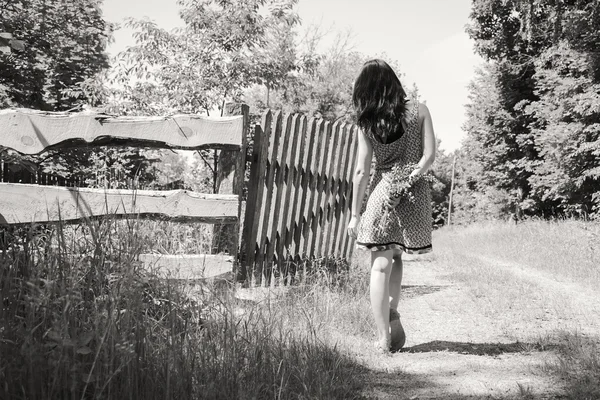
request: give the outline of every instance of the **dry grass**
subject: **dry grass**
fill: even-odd
[[[528,266],[550,274],[555,277],[568,279],[595,289],[600,286],[600,227],[598,223],[569,220],[558,220],[553,222],[537,221],[530,221],[516,225],[508,223],[495,223],[475,224],[465,227],[441,230],[435,240],[436,246],[440,246],[451,252],[459,251],[469,254],[480,254]]]
[[[362,367],[334,346],[322,340],[324,328],[335,307],[320,308],[339,282],[319,285],[303,285],[304,289],[287,295],[279,302],[243,303],[233,297],[234,288],[202,286],[200,291],[182,282],[163,280],[141,266],[135,257],[159,242],[165,251],[202,249],[204,245],[199,239],[192,244],[183,242],[203,233],[184,228],[154,226],[138,221],[118,221],[108,219],[80,226],[61,226],[46,232],[48,237],[43,241],[28,228],[3,232],[0,260],[0,360],[0,399],[115,399],[346,398],[360,398]]]
[[[359,398],[369,390],[368,371],[357,361],[355,348],[362,348],[375,337],[368,299],[368,268],[358,256],[348,273],[331,274],[331,260],[312,262],[308,273],[299,275],[294,287],[244,301],[241,288],[225,286],[192,286],[184,282],[163,280],[136,262],[137,254],[157,249],[165,253],[196,253],[210,250],[210,230],[203,227],[163,222],[107,220],[86,225],[59,226],[43,241],[26,229],[3,233],[0,258],[0,398],[21,399],[130,399]],[[442,263],[450,279],[462,282],[477,306],[506,330],[505,335],[540,348],[557,348],[558,357],[547,365],[545,371],[564,378],[571,399],[598,398],[600,377],[598,336],[567,329],[557,322],[573,317],[575,311],[567,293],[553,292],[533,275],[517,275],[510,265],[524,265],[537,274],[570,282],[590,291],[597,291],[599,254],[595,240],[599,226],[571,221],[556,223],[531,222],[518,225],[492,224],[437,231],[434,238],[437,257],[433,262]],[[521,387],[521,398],[531,398],[529,387]],[[335,265],[334,271],[344,270],[344,266]],[[488,260],[506,263],[504,267]]]
[[[551,222],[531,221],[517,225],[502,223],[481,224],[437,231],[434,240],[438,263],[442,263],[448,272],[448,278],[465,284],[478,307],[488,316],[493,317],[508,338],[536,344],[537,348],[555,348],[558,356],[547,364],[546,372],[555,374],[566,382],[567,397],[575,399],[600,399],[600,336],[597,328],[600,324],[598,310],[600,279],[600,226],[596,223],[577,221],[561,221]]]

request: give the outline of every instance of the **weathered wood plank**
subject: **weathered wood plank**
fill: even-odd
[[[300,232],[300,227],[303,214],[299,211],[301,206],[301,200],[303,196],[302,180],[305,169],[306,149],[306,142],[307,120],[306,116],[301,116],[298,121],[299,125],[296,130],[295,141],[299,141],[299,145],[298,149],[293,151],[295,155],[294,162],[294,168],[295,174],[293,178],[293,192],[291,197],[292,205],[292,209],[289,215],[288,224],[288,230],[285,245],[289,252],[288,257],[293,258],[297,255],[297,244],[294,240],[296,232]]]
[[[336,195],[334,188],[337,179],[336,174],[340,160],[342,146],[341,129],[340,122],[336,121],[333,126],[332,131],[333,138],[330,146],[333,153],[329,158],[330,159],[327,171],[327,178],[325,185],[323,204],[323,232],[320,249],[319,253],[320,257],[328,257],[333,255],[330,248],[331,238],[333,227],[333,215],[335,211],[336,203]]]
[[[346,132],[346,125],[341,123],[338,127],[339,135],[339,140],[336,152],[336,158],[335,169],[333,173],[333,179],[331,193],[331,199],[330,203],[331,207],[330,228],[327,237],[326,249],[331,257],[336,257],[336,252],[337,236],[339,229],[340,221],[341,205],[343,196],[340,192],[341,182],[341,176],[343,164],[346,163],[346,149],[349,141]]]
[[[263,198],[264,200],[263,204],[264,206],[261,216],[261,225],[259,229],[260,235],[260,247],[258,251],[259,255],[257,262],[262,274],[263,283],[267,276],[271,275],[271,260],[266,261],[266,251],[268,246],[272,240],[270,233],[271,223],[273,215],[276,211],[271,207],[273,198],[275,192],[274,185],[275,173],[277,165],[277,160],[280,144],[281,128],[282,124],[281,122],[282,116],[280,111],[277,111],[271,120],[271,124],[265,125],[265,129],[271,129],[268,155],[267,174],[264,184],[266,185]],[[267,265],[269,268],[267,271]]]
[[[283,204],[283,208],[278,229],[277,257],[280,271],[284,279],[289,273],[287,260],[288,256],[289,248],[287,241],[295,223],[292,219],[293,211],[293,203],[295,203],[295,188],[294,183],[296,174],[298,173],[297,169],[298,159],[298,146],[301,138],[299,137],[300,127],[300,115],[293,114],[291,120],[288,116],[287,122],[290,126],[287,126],[285,131],[289,141],[291,143],[285,153],[285,158],[281,160],[285,171],[283,185],[284,190],[282,200]]]
[[[325,120],[319,119],[316,124],[314,135],[317,146],[313,153],[314,155],[310,164],[308,195],[309,202],[306,209],[303,233],[304,241],[302,247],[302,258],[307,260],[312,257],[312,250],[311,245],[315,232],[315,227],[314,223],[315,217],[315,210],[314,212],[317,194],[317,185],[319,177],[319,169],[322,162],[322,152],[325,145],[323,138],[323,134],[325,126]]]
[[[191,115],[176,115],[168,117],[113,117],[102,114],[84,113],[47,113],[20,109],[0,111],[0,146],[11,148],[23,154],[37,154],[49,148],[59,148],[76,147],[83,144],[140,146],[183,149],[224,148],[236,149],[242,146],[244,120],[243,116],[214,118]]]
[[[253,273],[257,250],[256,245],[261,206],[264,187],[263,179],[266,168],[266,160],[268,149],[268,137],[265,136],[260,125],[256,125],[254,135],[254,144],[251,159],[251,164],[245,213],[242,237],[242,249],[243,255],[241,265],[243,275],[242,279],[246,280],[251,278]]]
[[[311,259],[320,255],[320,244],[318,241],[322,240],[324,210],[325,206],[324,200],[326,187],[325,186],[327,178],[327,167],[329,164],[329,159],[331,152],[331,148],[330,144],[332,137],[332,122],[326,121],[323,133],[320,140],[323,141],[323,150],[320,154],[319,168],[318,172],[314,213],[313,224],[314,235],[311,239],[308,255]]]
[[[256,202],[254,210],[248,212],[254,212],[254,219],[249,243],[253,247],[247,251],[254,252],[248,262],[249,267],[252,268],[252,277],[254,281],[259,283],[262,275],[262,265],[260,262],[260,255],[264,246],[264,236],[266,235],[262,230],[266,228],[265,217],[268,212],[270,205],[270,197],[266,185],[268,181],[267,166],[270,150],[273,140],[271,136],[272,113],[269,111],[263,114],[261,123],[263,127],[260,142],[259,166],[256,175],[256,179],[251,181],[249,185],[253,184],[256,185]]]
[[[279,148],[277,154],[277,173],[275,179],[276,190],[274,190],[275,201],[273,209],[269,238],[269,246],[267,247],[266,256],[267,268],[275,272],[274,260],[276,255],[278,263],[281,260],[280,255],[276,252],[277,248],[277,243],[281,240],[280,223],[281,220],[286,221],[282,211],[282,201],[284,197],[285,189],[285,171],[289,152],[292,121],[292,115],[288,114],[281,130],[283,138],[282,144]]]
[[[339,199],[336,211],[336,218],[337,222],[335,232],[334,231],[335,240],[333,246],[335,257],[342,257],[340,249],[343,247],[344,236],[347,236],[347,221],[346,223],[348,200],[346,197],[346,192],[349,185],[350,174],[354,167],[351,164],[352,155],[355,150],[354,143],[355,139],[350,125],[344,125],[343,132],[344,144],[342,158],[341,163],[340,161],[341,168],[339,176],[339,185],[337,189]]]
[[[196,255],[175,255],[153,254],[140,254],[139,259],[145,267],[150,269],[162,276],[174,279],[187,279],[191,280],[213,278],[232,273],[234,269],[234,257],[226,255],[206,255],[202,254]]]
[[[153,191],[54,187],[24,184],[0,183],[0,224],[18,224],[38,222],[79,221],[83,219],[110,215],[119,217],[132,216],[158,216],[178,220],[205,222],[225,222],[234,223],[238,221],[239,195],[218,195],[204,194],[180,190],[166,191]]]
[[[307,234],[307,228],[311,210],[310,202],[312,197],[311,192],[312,178],[312,170],[316,157],[312,155],[318,152],[317,123],[316,118],[311,118],[305,131],[306,140],[308,141],[308,147],[307,151],[303,152],[302,159],[301,198],[298,212],[299,216],[299,225],[294,233],[295,248],[294,252],[299,258],[303,258],[306,250],[305,246]]]

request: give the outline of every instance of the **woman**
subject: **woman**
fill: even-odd
[[[365,63],[355,82],[353,100],[359,129],[358,153],[353,186],[352,217],[348,227],[348,234],[356,239],[357,246],[371,251],[370,301],[378,333],[376,348],[383,352],[399,350],[404,344],[405,337],[397,310],[401,287],[403,269],[401,257],[403,251],[410,253],[425,253],[432,250],[431,242],[432,220],[429,182],[415,179],[427,171],[435,160],[436,141],[429,109],[415,98],[408,99],[399,79],[387,63],[376,59]],[[416,164],[409,178],[414,201],[391,198],[380,184],[384,175],[397,165],[401,166]],[[373,155],[375,169],[371,181],[371,190],[364,213],[359,215],[368,183]],[[379,224],[386,207],[390,209],[393,216],[382,230]]]

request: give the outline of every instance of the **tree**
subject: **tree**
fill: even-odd
[[[120,62],[116,72],[116,83],[128,83],[132,77],[157,86],[162,97],[155,99],[164,103],[167,108],[188,113],[210,112],[216,108],[222,109],[225,101],[238,101],[244,88],[256,82],[267,82],[273,87],[277,86],[282,76],[293,66],[286,57],[265,59],[265,54],[276,54],[268,47],[273,45],[271,39],[287,25],[293,25],[300,22],[293,8],[297,0],[278,1],[272,0],[178,0],[185,27],[168,32],[158,27],[151,21],[130,19],[126,24],[136,30],[136,44],[120,55]],[[266,16],[261,12],[266,9]]]
[[[465,146],[479,167],[471,168],[474,190],[507,199],[506,212],[516,212],[522,208],[531,214],[550,216],[574,208],[595,209],[598,197],[591,188],[595,179],[598,155],[595,151],[597,115],[589,107],[596,99],[599,70],[600,6],[597,2],[554,0],[474,0],[471,16],[472,23],[467,30],[476,43],[476,49],[488,62],[487,66],[480,72],[471,86],[471,104],[467,107],[468,120],[465,126],[467,133]]]
[[[148,20],[128,20],[127,25],[135,30],[136,44],[118,56],[119,60],[112,80],[124,89],[113,94],[114,104],[125,112],[210,114],[219,109],[222,115],[226,101],[239,102],[243,90],[253,84],[261,83],[276,89],[287,72],[294,69],[292,48],[285,47],[287,32],[300,21],[294,9],[297,0],[179,0],[180,14],[186,26],[167,32]],[[204,172],[211,171],[212,189],[217,190],[216,180],[219,152],[202,150],[198,156],[205,164]]]
[[[286,46],[297,49],[294,62],[295,68],[285,75],[276,90],[262,84],[255,85],[244,92],[244,101],[250,105],[254,113],[259,114],[269,108],[282,110],[286,112],[303,113],[311,116],[348,122],[353,122],[352,90],[354,81],[364,62],[376,56],[363,54],[354,50],[352,30],[336,32],[319,24],[314,24],[305,28],[303,34],[300,38],[297,32],[292,32],[286,39]],[[396,71],[400,71],[396,62],[384,54],[378,56],[387,60]],[[334,35],[329,46],[322,50],[324,40],[328,38]]]
[[[20,38],[18,42],[11,38],[11,44],[19,43],[16,47],[17,51],[3,52],[0,56],[0,85],[3,85],[11,101],[17,106],[49,111],[66,110],[73,107],[77,100],[65,95],[65,90],[72,89],[79,83],[93,76],[108,67],[108,59],[104,51],[110,37],[112,27],[102,17],[100,0],[13,0],[1,2],[0,30],[11,36]]]

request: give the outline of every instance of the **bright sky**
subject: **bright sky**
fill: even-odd
[[[335,29],[343,30],[349,28],[355,33],[356,50],[368,55],[373,55],[385,52],[392,59],[397,60],[401,70],[396,72],[405,76],[403,80],[410,88],[413,82],[417,84],[422,100],[426,101],[432,115],[436,134],[442,141],[442,147],[450,151],[460,146],[464,133],[461,128],[465,120],[464,106],[468,101],[467,86],[481,60],[473,51],[473,44],[464,30],[470,12],[471,0],[300,0],[297,9],[304,25],[321,21],[324,26],[335,25]],[[168,30],[181,25],[175,0],[104,0],[104,10],[106,19],[112,22],[122,22],[125,17],[141,18],[148,17],[162,27]],[[134,43],[129,30],[123,29],[115,33],[115,42],[108,49],[112,55]]]

